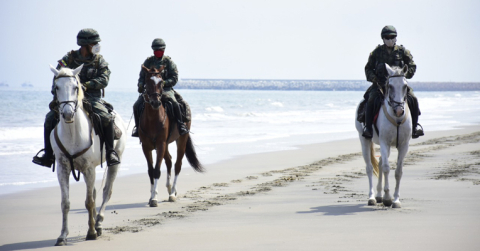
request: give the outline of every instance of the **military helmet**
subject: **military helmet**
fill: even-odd
[[[84,29],[80,30],[77,36],[77,44],[81,46],[95,43],[101,41],[99,34],[96,30],[89,28]]]
[[[392,35],[397,36],[397,32],[394,26],[390,25],[388,25],[384,27],[381,32],[381,36],[382,40],[385,36]]]
[[[166,45],[163,39],[159,38],[157,38],[153,40],[151,48],[154,50],[165,49],[166,47]]]

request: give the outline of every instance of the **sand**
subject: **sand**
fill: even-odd
[[[480,250],[480,129],[479,125],[447,131],[428,132],[425,137],[410,141],[410,151],[406,158],[400,192],[403,207],[399,209],[386,208],[382,204],[367,206],[368,183],[359,140],[354,139],[302,146],[295,150],[247,155],[205,166],[208,172],[199,174],[190,169],[183,169],[178,184],[179,198],[175,203],[167,202],[168,197],[165,185],[165,172],[162,173],[159,195],[162,200],[156,209],[148,207],[149,185],[147,174],[118,177],[115,183],[113,194],[105,215],[104,234],[94,241],[84,241],[87,230],[87,213],[84,206],[86,185],[82,182],[71,184],[68,247],[53,247],[61,229],[60,190],[56,187],[0,196],[0,250],[61,250],[218,250]],[[396,150],[392,150],[391,165],[395,164]],[[391,186],[395,183],[394,170],[390,174]],[[142,155],[136,155],[139,161],[145,161]]]

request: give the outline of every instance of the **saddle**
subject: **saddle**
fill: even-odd
[[[93,108],[91,104],[88,100],[84,99],[83,100],[83,107],[86,112],[87,112],[89,117],[91,121],[96,135],[99,135],[101,142],[104,142],[104,138],[103,127],[102,125],[100,116],[93,111]],[[118,126],[115,124],[115,120],[113,118],[114,136],[114,140],[119,140],[122,135],[122,133]],[[113,110],[114,110],[113,106],[109,103],[103,100],[102,99],[102,103],[108,111],[114,118]]]

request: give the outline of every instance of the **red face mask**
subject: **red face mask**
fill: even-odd
[[[155,57],[160,58],[162,58],[164,54],[164,51],[162,50],[158,50],[154,51],[154,53]]]

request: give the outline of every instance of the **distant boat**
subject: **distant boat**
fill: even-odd
[[[30,83],[24,82],[26,83],[24,83],[20,86],[30,88],[31,87],[35,87]]]

